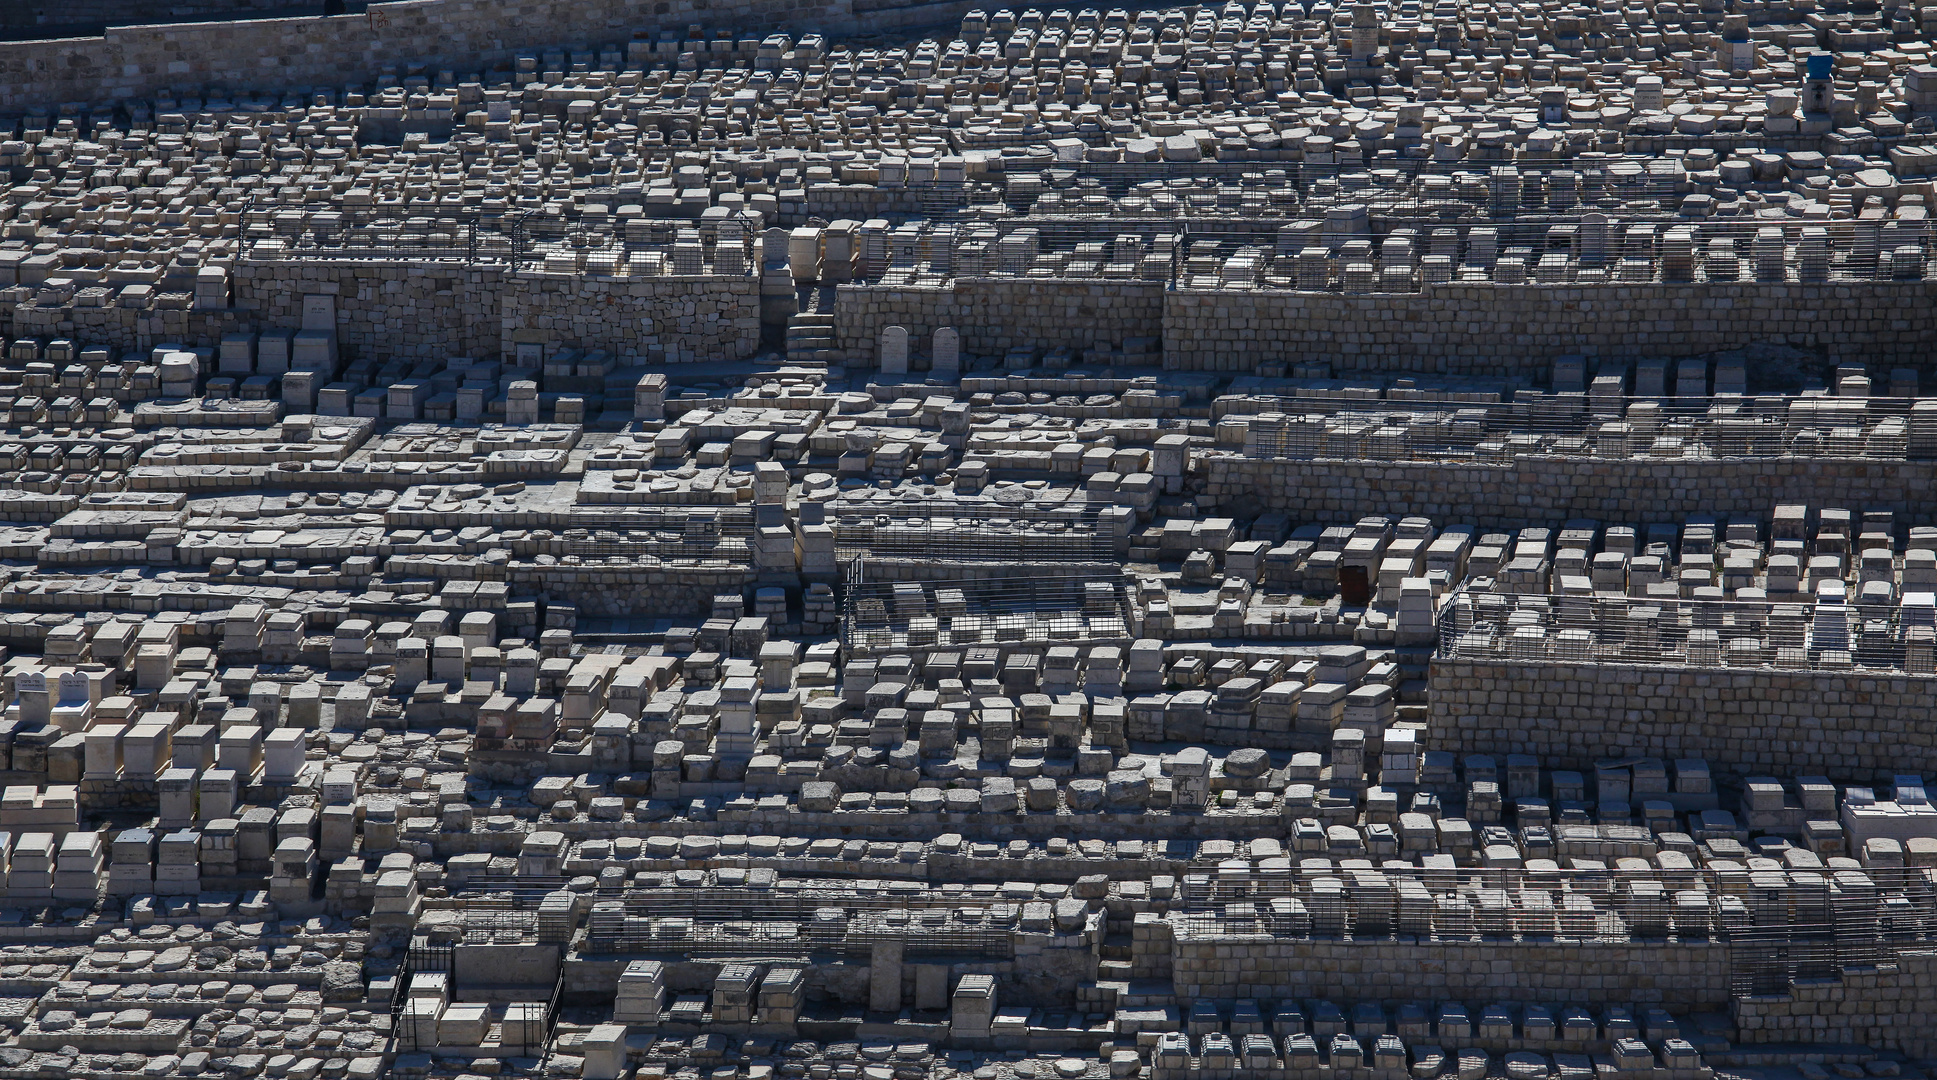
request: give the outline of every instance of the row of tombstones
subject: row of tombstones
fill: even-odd
[[[882,374],[906,374],[909,370],[909,332],[904,326],[892,325],[883,329],[879,344],[879,363]],[[930,370],[935,373],[952,374],[960,371],[960,339],[958,331],[952,327],[940,327],[931,335]]]

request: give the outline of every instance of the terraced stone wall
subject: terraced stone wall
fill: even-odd
[[[303,297],[313,294],[337,295],[338,344],[357,355],[380,359],[472,357],[482,359],[512,355],[520,342],[532,341],[554,348],[603,349],[620,357],[654,358],[672,362],[743,359],[759,346],[758,283],[754,278],[692,277],[609,279],[559,273],[515,272],[500,266],[364,261],[292,260],[238,264],[234,322],[251,329],[301,326]]]
[[[1431,708],[1426,746],[1456,754],[1535,754],[1547,768],[1592,770],[1598,760],[1638,756],[1666,759],[1704,758],[1740,775],[1825,775],[1840,784],[1868,784],[1903,773],[1937,771],[1937,728],[1928,720],[1937,706],[1937,678],[1886,672],[1703,668],[1527,661],[1434,659],[1430,672]]]
[[[107,102],[172,93],[200,94],[213,85],[232,95],[266,90],[280,94],[315,85],[340,86],[369,79],[382,71],[412,69],[474,71],[510,61],[519,53],[545,47],[621,45],[662,29],[683,32],[691,24],[769,33],[777,29],[836,31],[854,26],[851,0],[675,0],[645,6],[628,0],[400,0],[372,5],[364,15],[110,27],[102,37],[0,43],[0,112],[72,102]]]
[[[1171,949],[1175,990],[1178,1000],[1252,998],[1261,1000],[1326,998],[1348,985],[1359,1000],[1432,1003],[1452,1000],[1484,1003],[1499,999],[1552,1004],[1658,1004],[1671,1010],[1706,1007],[1729,996],[1729,950],[1725,944],[1704,942],[1646,945],[1606,942],[1529,941],[1443,941],[1409,937],[1385,941],[1303,940],[1244,936],[1195,938],[1179,934]]]
[[[1273,290],[1223,291],[1180,289],[1166,293],[1163,319],[1166,368],[1251,373],[1265,360],[1325,361],[1343,369],[1500,376],[1544,376],[1556,356],[1687,357],[1765,343],[1815,351],[1839,361],[1901,366],[1927,365],[1937,334],[1937,282],[1847,282],[1828,284],[1793,283],[1548,285],[1465,284],[1430,286],[1416,293],[1346,295]]]
[[[1348,522],[1371,514],[1416,515],[1492,528],[1532,527],[1577,517],[1621,524],[1679,521],[1693,514],[1742,515],[1767,518],[1776,505],[1790,503],[1895,511],[1900,525],[1937,524],[1937,507],[1921,496],[1937,481],[1937,462],[1817,458],[1732,459],[1692,461],[1526,456],[1501,465],[1430,462],[1387,462],[1358,459],[1259,459],[1220,455],[1201,460],[1207,495],[1228,512],[1255,512],[1248,507],[1286,511],[1298,522]]]

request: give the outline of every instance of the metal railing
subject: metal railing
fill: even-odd
[[[425,940],[421,936],[413,938],[395,978],[389,1005],[391,1045],[401,1052],[416,1052],[423,1049],[417,1028],[404,1022],[412,974],[418,970],[419,950],[418,942]],[[445,965],[435,970],[449,971],[447,950],[444,954]]]
[[[543,1036],[536,1048],[527,1041],[521,1046],[529,1057],[533,1049],[542,1049],[544,1060],[541,1064],[541,1072],[546,1070],[542,1066],[549,1064],[554,1045],[557,1026],[562,1009],[567,966],[561,962],[558,975],[550,995],[545,1003],[545,1016],[542,1030]]]
[[[842,596],[840,638],[849,655],[1006,642],[1045,645],[1071,645],[1132,638],[1136,624],[1129,577],[1056,576],[920,582],[867,581],[866,558],[851,560]]]
[[[1511,589],[1524,572],[1526,592],[1461,590],[1440,608],[1436,657],[1441,660],[1585,663],[1836,671],[1871,670],[1933,675],[1933,610],[1892,604],[1830,601],[1799,591],[1792,600],[1716,599],[1619,595],[1615,591],[1549,594],[1545,566],[1521,571],[1508,564],[1499,584]]]
[[[1523,456],[1669,461],[1733,458],[1843,458],[1897,460],[1937,456],[1937,399],[1774,395],[1646,398],[1617,393],[1541,393],[1518,391],[1506,402],[1358,400],[1271,396],[1231,403],[1224,415],[1246,419],[1244,454],[1256,458],[1323,458],[1504,464]]]

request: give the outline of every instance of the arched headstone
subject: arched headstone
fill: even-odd
[[[954,327],[940,327],[933,332],[931,350],[931,369],[934,373],[952,375],[960,372],[960,344],[959,333]]]
[[[905,327],[896,325],[887,327],[882,331],[880,343],[880,368],[883,375],[894,374],[906,374],[908,370],[908,332]]]

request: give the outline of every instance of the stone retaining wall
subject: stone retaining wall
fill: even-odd
[[[1839,783],[1867,784],[1902,773],[1937,771],[1937,727],[1929,722],[1937,703],[1937,678],[1888,673],[1731,669],[1439,658],[1431,662],[1428,749],[1456,754],[1534,754],[1547,768],[1592,770],[1599,759],[1628,757],[1702,758],[1739,775],[1826,775]]]
[[[480,359],[510,355],[520,341],[542,342],[553,348],[605,349],[617,356],[676,362],[743,359],[759,347],[758,286],[754,278],[690,277],[615,279],[535,272],[514,272],[500,266],[366,261],[291,260],[238,264],[235,273],[235,304],[240,311],[232,321],[257,329],[300,326],[304,295],[336,294],[339,344],[365,358],[445,358],[462,355]]]
[[[753,277],[671,277],[632,279],[597,278],[558,273],[520,272],[507,275],[498,298],[502,333],[496,349],[503,355],[513,354],[517,342],[527,340],[606,350],[618,356],[649,358],[671,363],[744,359],[756,353],[760,344],[759,285]]]
[[[541,566],[513,564],[505,575],[514,593],[546,595],[572,599],[581,615],[602,618],[625,617],[704,617],[711,612],[715,595],[742,593],[758,576],[751,567],[662,567],[553,564]]]
[[[1171,950],[1177,1000],[1250,998],[1262,1000],[1328,998],[1349,986],[1354,1000],[1431,1003],[1452,1000],[1485,1004],[1498,999],[1551,1004],[1660,1004],[1670,1009],[1711,1008],[1729,994],[1729,947],[1708,941],[1665,943],[1522,941],[1445,941],[1408,937],[1382,941],[1310,940],[1240,936],[1198,939],[1179,932]]]
[[[163,341],[213,345],[225,334],[248,329],[246,314],[228,309],[150,306],[142,308],[105,307],[87,308],[64,305],[42,305],[31,302],[15,304],[0,302],[0,336],[11,338],[72,339],[86,347],[105,346],[115,350],[117,361],[124,352],[144,352]]]
[[[1921,1059],[1937,1053],[1937,1039],[1932,1025],[1937,1022],[1937,952],[1926,950],[1900,953],[1895,964],[1882,964],[1872,968],[1844,968],[1840,978],[1813,979],[1793,984],[1787,993],[1739,998],[1732,1003],[1739,1044],[1802,1043],[1864,1045]]]
[[[1827,284],[1617,284],[1589,286],[1467,284],[1428,286],[1418,293],[1345,295],[1274,290],[1217,291],[1173,289],[1164,300],[1165,367],[1252,373],[1263,360],[1328,361],[1341,368],[1481,375],[1545,375],[1556,356],[1571,354],[1664,357],[1690,356],[1767,343],[1823,352],[1837,360],[1883,364],[1926,364],[1937,335],[1937,282],[1867,282]]]
[[[321,5],[293,0],[16,0],[0,6],[0,31],[9,37],[46,39],[52,36],[79,36],[99,33],[100,28],[204,19],[212,22],[313,14]],[[853,15],[875,31],[908,27],[949,26],[958,23],[963,13],[977,5],[971,0],[955,0],[949,3],[899,3],[894,0],[854,0]]]
[[[940,287],[842,286],[836,309],[837,344],[856,362],[872,362],[881,327],[900,323],[918,340],[936,325],[958,325],[965,354],[998,355],[1013,347],[1085,347],[1147,336],[1160,339],[1167,369],[1251,373],[1264,361],[1327,361],[1342,369],[1545,378],[1556,356],[1669,357],[1698,355],[1762,344],[1808,349],[1838,360],[1889,366],[1926,366],[1937,337],[1937,282],[1875,282],[1824,284],[1629,284],[1583,286],[1465,284],[1428,287],[1417,293],[1351,295],[1273,290],[1226,291],[1170,288],[1163,282],[1002,277],[952,280]]]
[[[443,68],[472,72],[511,61],[518,53],[546,47],[627,44],[638,34],[662,29],[683,32],[691,24],[769,33],[782,28],[836,31],[854,28],[850,0],[676,0],[644,6],[629,0],[401,0],[370,5],[365,15],[110,27],[102,37],[0,43],[0,112],[72,102],[109,102],[175,92],[199,93],[214,84],[231,94],[361,82],[386,69]]]
[[[316,294],[336,295],[338,345],[362,358],[443,358],[466,356],[482,359],[498,355],[500,332],[499,299],[506,290],[506,273],[501,267],[468,267],[461,264],[306,260],[237,263],[233,278],[235,307],[247,310],[254,329],[301,326],[304,296]]]
[[[14,0],[0,6],[0,33],[10,38],[44,38],[98,34],[104,27],[198,19],[270,18],[278,14],[314,14],[321,5],[293,3],[288,0]]]
[[[1810,458],[1730,459],[1695,461],[1521,457],[1506,465],[1318,459],[1256,459],[1216,454],[1200,461],[1207,496],[1228,513],[1248,515],[1262,509],[1288,511],[1297,523],[1345,524],[1371,514],[1414,515],[1490,528],[1545,526],[1575,517],[1617,524],[1680,521],[1693,513],[1766,517],[1778,503],[1894,510],[1901,525],[1937,525],[1937,505],[1921,496],[1937,481],[1937,462]]]

